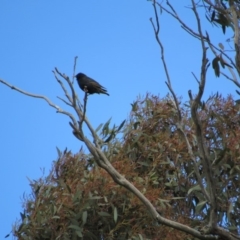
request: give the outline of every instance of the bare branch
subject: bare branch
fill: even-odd
[[[192,71],[192,74],[195,79],[200,86],[200,81],[199,81],[196,76]]]
[[[25,95],[30,97],[42,99],[46,101],[49,105],[57,110],[57,113],[59,113],[69,116],[71,118],[72,122],[77,123],[75,119],[72,114],[68,112],[63,110],[58,106],[51,101],[51,100],[46,97],[42,95],[35,94],[27,92],[17,87],[16,87],[1,79],[0,78],[0,82],[7,86],[13,90],[17,90],[16,91],[21,93]]]
[[[83,115],[79,125],[80,125],[80,129],[82,129],[82,124],[85,119],[86,111],[87,100],[88,96],[88,92],[86,86],[84,86],[84,90],[85,94],[84,99],[84,104]]]
[[[0,82],[4,84],[13,90],[15,90],[25,95],[36,98],[44,99],[50,106],[54,108],[58,111],[59,111],[60,107],[53,103],[46,97],[42,95],[35,94],[27,92],[23,90],[21,90],[21,89],[14,86],[1,79],[0,78]]]
[[[57,98],[64,102],[66,105],[71,106],[73,106],[67,102],[67,101],[62,98],[58,96],[57,97]]]
[[[194,100],[195,101],[191,101],[191,111],[193,120],[195,124],[196,130],[196,136],[199,148],[201,158],[202,162],[205,172],[209,191],[210,199],[210,205],[211,207],[210,212],[209,229],[210,233],[216,227],[217,223],[217,220],[216,213],[217,215],[216,196],[215,191],[216,187],[213,180],[213,176],[211,168],[208,166],[211,166],[211,162],[208,150],[206,147],[202,131],[202,124],[199,118],[197,111],[197,109],[201,101],[202,96],[204,91],[206,80],[206,75],[208,59],[207,60],[206,54],[207,48],[206,50],[205,43],[203,37],[200,20],[198,13],[196,9],[196,5],[194,0],[192,0],[193,11],[195,15],[197,21],[198,29],[199,34],[201,38],[200,43],[201,41],[202,51],[202,55],[201,74],[198,94]]]
[[[63,84],[59,78],[58,79],[57,74],[67,81],[68,84],[71,90],[72,95],[72,99],[69,95],[67,91],[64,91],[69,100],[71,100],[71,103],[73,108],[78,116],[78,118],[82,120],[83,119],[86,124],[92,135],[96,146],[99,147],[99,142],[103,142],[102,141],[98,136],[91,125],[86,116],[83,117],[84,114],[81,109],[80,104],[80,103],[77,97],[74,89],[69,77],[64,74],[62,74],[56,67],[55,70],[57,72],[54,72],[55,77],[60,84],[62,83],[63,89],[64,90],[65,88],[63,85]],[[79,134],[82,136],[79,138],[82,138],[83,133],[82,130]],[[75,124],[74,125],[74,129],[77,128]],[[85,113],[86,111],[86,105],[85,107]],[[79,124],[79,126],[80,130],[81,128]],[[78,123],[80,124],[80,122]]]
[[[73,74],[72,80],[72,84],[74,84],[74,80],[76,73],[75,75],[77,62],[78,57],[76,56],[75,55],[74,61]]]
[[[198,13],[196,9],[196,6],[194,0],[192,0],[193,10],[194,13],[196,17],[198,27],[198,31],[200,36],[200,40],[202,47],[202,53],[203,53],[202,57],[201,74],[201,79],[199,87],[199,91],[197,96],[195,100],[196,103],[199,103],[203,94],[206,80],[206,66],[208,62],[208,60],[206,56],[206,50],[205,43],[203,37],[200,20]]]
[[[169,83],[170,86],[171,84],[171,82],[167,67],[164,56],[164,48],[159,38],[159,29],[160,29],[159,25],[159,21],[157,12],[156,7],[156,1],[154,0],[153,6],[155,14],[155,21],[156,19],[157,29],[155,26],[151,17],[150,21],[152,24],[154,30],[155,36],[156,39],[161,49],[161,57],[163,64],[164,68],[168,83]]]
[[[51,71],[53,72],[56,79],[62,88],[65,94],[65,95],[71,104],[73,104],[73,98],[71,98],[69,94],[68,93],[68,92],[65,87],[61,80],[59,79],[56,73],[57,72],[58,74],[67,81],[67,79],[68,77],[60,73],[57,69],[57,68],[54,69],[57,71]]]
[[[153,2],[153,6],[155,15],[155,19],[157,26],[156,28],[154,24],[152,19],[151,17],[150,21],[152,24],[154,30],[155,36],[156,39],[160,47],[161,51],[161,57],[164,68],[165,73],[167,78],[167,82],[165,82],[169,89],[174,99],[178,114],[178,116],[181,122],[181,112],[180,110],[178,101],[176,95],[173,90],[172,86],[171,85],[171,80],[168,71],[167,65],[165,59],[164,52],[164,48],[162,43],[159,37],[160,26],[159,21],[158,15],[156,7],[156,3],[161,9],[161,5],[160,5],[154,0]]]
[[[169,6],[172,11],[173,12],[171,12],[159,3],[157,3],[161,8],[163,10],[173,17],[174,18],[180,23],[182,28],[186,31],[192,36],[201,41],[203,40],[207,42],[208,42],[209,46],[216,56],[217,56],[216,50],[217,51],[221,53],[221,54],[227,58],[235,69],[237,69],[237,67],[236,65],[230,57],[221,49],[212,44],[208,35],[208,33],[205,37],[204,35],[200,36],[200,34],[196,32],[184,23],[183,21],[178,15],[176,11],[169,1],[167,1],[167,5]],[[235,80],[236,78],[236,82],[234,82],[236,85],[237,79],[235,76],[234,71],[230,68],[228,66],[228,68],[232,75]],[[204,0],[205,1],[207,2],[208,1]],[[216,51],[213,50],[215,49]]]

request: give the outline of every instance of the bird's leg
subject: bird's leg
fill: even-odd
[[[88,93],[88,90],[86,85],[85,84],[83,91],[86,93]]]

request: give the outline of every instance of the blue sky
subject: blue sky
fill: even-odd
[[[0,2],[0,78],[26,91],[47,96],[54,102],[63,108],[66,106],[55,96],[63,96],[60,87],[53,77],[52,70],[56,67],[67,75],[72,76],[73,62],[74,57],[78,56],[77,72],[83,72],[98,81],[109,90],[110,96],[98,95],[89,97],[87,115],[94,128],[112,117],[112,123],[118,124],[128,117],[131,108],[131,104],[139,95],[144,96],[147,92],[164,97],[168,91],[165,83],[166,79],[160,57],[160,51],[155,39],[149,17],[155,17],[151,3],[145,0],[99,1],[94,0],[82,1],[52,1],[9,1],[5,0]],[[3,208],[0,235],[0,240],[11,230],[11,226],[20,215],[23,194],[31,192],[27,178],[36,179],[42,176],[42,169],[47,174],[53,162],[57,157],[56,146],[63,151],[66,147],[76,154],[82,145],[73,135],[68,123],[69,119],[65,116],[57,113],[42,100],[27,97],[0,84],[0,104],[1,108],[0,129],[1,171],[0,178],[2,193],[0,204]],[[201,59],[201,50],[200,43],[183,31],[177,22],[164,13],[160,18],[162,42],[165,46],[166,58],[173,86],[178,96],[188,99],[187,92],[190,88],[194,94],[198,88],[191,72],[199,76]],[[208,75],[205,97],[218,91],[224,95],[231,94],[235,95],[235,85],[222,78],[216,78],[210,67]],[[225,40],[233,35],[228,28],[226,35],[222,34],[221,28],[211,28],[203,16],[202,24],[216,43],[221,42],[227,47]],[[176,8],[185,21],[195,30],[196,26],[192,11],[184,7],[188,5],[189,1],[172,1],[177,3]],[[83,94],[75,84],[80,98],[83,99]],[[210,61],[213,55],[209,53]]]

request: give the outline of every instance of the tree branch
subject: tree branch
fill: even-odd
[[[198,29],[199,34],[201,38],[202,54],[201,74],[200,79],[199,90],[197,95],[193,102],[191,100],[191,111],[193,120],[195,124],[196,130],[196,136],[197,140],[203,167],[205,171],[208,188],[210,198],[210,202],[211,210],[210,208],[209,231],[212,232],[216,228],[217,222],[217,218],[216,213],[217,215],[216,193],[215,191],[216,187],[214,183],[213,176],[211,168],[211,162],[207,147],[206,146],[202,130],[202,124],[199,118],[197,111],[198,106],[200,105],[202,96],[204,91],[206,80],[207,65],[208,61],[206,54],[207,48],[206,50],[205,44],[202,33],[201,25],[199,16],[196,7],[194,0],[192,0],[193,11],[195,15],[197,21]]]

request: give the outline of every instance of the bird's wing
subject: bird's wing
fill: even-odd
[[[88,79],[90,80],[89,84],[94,87],[100,88],[104,90],[106,90],[105,87],[104,87],[96,81],[91,78]]]

